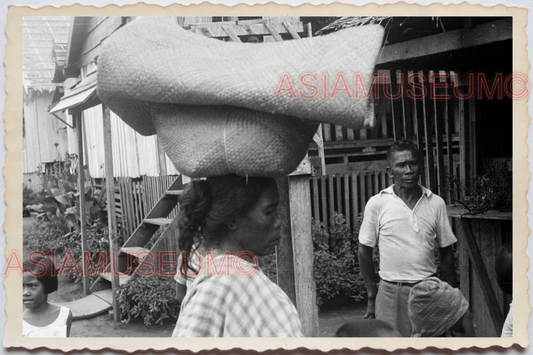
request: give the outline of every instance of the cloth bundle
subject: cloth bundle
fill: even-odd
[[[413,327],[413,337],[432,337],[441,335],[463,317],[469,306],[467,301],[459,289],[454,288],[447,283],[435,277],[430,277],[417,284],[411,289],[408,302],[408,315]]]
[[[367,105],[361,86],[368,92],[374,66],[382,42],[383,28],[379,26],[365,26],[341,31],[327,36],[281,42],[258,44],[223,42],[184,30],[171,18],[140,18],[121,28],[104,41],[98,60],[98,94],[102,102],[134,129],[142,135],[158,134],[167,153],[179,171],[192,177],[226,174],[277,176],[292,172],[304,156],[318,123],[325,122],[356,128],[372,125],[373,121],[364,122]],[[314,98],[303,98],[314,93],[310,83],[316,87]],[[330,90],[326,94],[319,92],[325,85]],[[329,96],[333,88],[337,88],[335,95]],[[339,75],[346,79],[338,84]],[[203,138],[199,142],[189,137]],[[301,75],[310,74],[303,80]],[[359,81],[356,89],[356,75]]]

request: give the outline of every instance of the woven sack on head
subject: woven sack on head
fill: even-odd
[[[167,154],[178,170],[187,176],[196,177],[223,175],[234,173],[239,175],[262,176],[279,176],[292,173],[304,157],[318,125],[295,118],[269,114],[244,108],[229,106],[202,106],[161,104],[152,109],[153,122],[159,138]]]
[[[365,122],[366,102],[361,84],[368,93],[376,59],[382,42],[383,28],[377,25],[362,26],[339,31],[325,36],[280,42],[253,44],[219,41],[182,29],[173,18],[139,18],[118,30],[104,41],[98,60],[98,94],[103,103],[107,105],[135,130],[144,135],[155,134],[155,127],[147,114],[150,103],[197,105],[223,105],[241,107],[268,113],[302,118],[314,122],[335,123],[346,127],[361,128],[374,122]],[[316,94],[315,98],[303,98]],[[295,90],[278,90],[291,88]],[[325,83],[327,94],[323,89]]]

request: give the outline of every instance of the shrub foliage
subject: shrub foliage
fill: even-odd
[[[153,276],[146,278],[134,278],[124,285],[120,286],[117,296],[124,321],[127,323],[137,319],[142,319],[145,325],[163,325],[165,321],[176,322],[179,313],[180,305],[175,297],[176,293],[176,282],[171,278],[162,278]]]
[[[77,232],[73,232],[65,234],[53,223],[46,220],[39,220],[24,230],[24,244],[25,254],[34,251],[39,251],[48,255],[55,254],[56,260],[56,268],[59,270],[63,269],[61,276],[72,282],[81,282],[82,270],[82,262],[81,235]],[[87,238],[88,250],[92,262],[95,268],[102,253],[109,255],[109,246],[108,227],[99,221],[87,226]],[[94,278],[89,267],[90,282],[93,282]],[[72,264],[72,258],[76,264],[76,268]]]
[[[321,306],[338,295],[343,294],[358,302],[363,299],[366,292],[363,280],[360,274],[360,270],[357,255],[357,239],[358,225],[353,232],[346,225],[344,217],[340,214],[335,214],[330,221],[330,227],[328,231],[321,222],[314,221],[312,230],[314,249],[314,272],[316,284],[317,298],[317,305]],[[331,239],[336,242],[330,243]]]

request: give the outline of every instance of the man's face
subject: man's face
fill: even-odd
[[[399,151],[395,152],[389,164],[388,170],[389,174],[393,179],[396,186],[405,189],[412,189],[417,187],[422,169],[421,163],[411,151],[407,150],[403,151]]]

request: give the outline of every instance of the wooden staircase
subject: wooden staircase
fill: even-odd
[[[119,283],[121,287],[134,277],[141,275],[158,274],[162,271],[168,273],[176,270],[160,270],[160,258],[163,254],[163,265],[170,265],[172,259],[177,260],[177,215],[179,198],[183,190],[182,177],[179,175],[133,233],[118,251],[116,272],[119,272]],[[102,272],[90,288],[91,293],[112,288],[112,274],[110,260],[104,272]],[[153,269],[149,265],[153,265]]]

